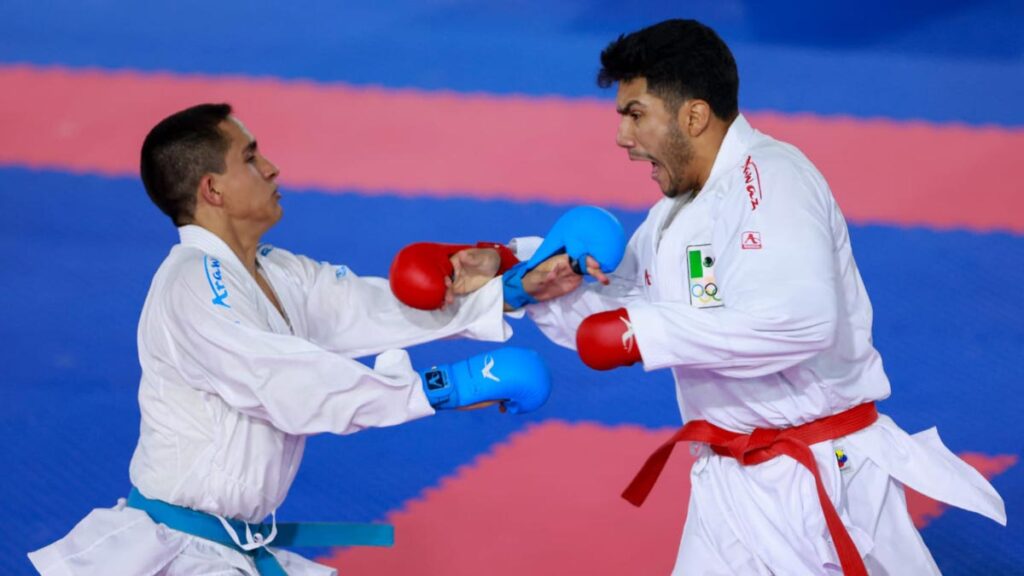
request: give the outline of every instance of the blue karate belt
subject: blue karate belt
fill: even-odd
[[[237,550],[253,558],[257,570],[261,576],[288,576],[279,562],[265,546],[271,542],[276,546],[378,546],[391,547],[394,542],[394,527],[386,524],[338,523],[272,523],[248,524],[239,520],[225,519],[240,540],[245,537],[250,541],[241,545],[256,546],[248,551],[233,540],[218,517],[210,514],[146,497],[133,487],[127,501],[128,506],[144,511],[156,522],[178,531],[200,537]],[[276,534],[270,542],[265,542],[272,533],[276,524]]]

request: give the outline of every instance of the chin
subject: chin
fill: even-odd
[[[686,195],[695,187],[686,184],[674,181],[670,181],[667,186],[662,188],[663,195],[668,198],[675,198]]]

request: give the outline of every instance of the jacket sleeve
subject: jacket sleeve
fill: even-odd
[[[218,396],[239,411],[267,421],[280,430],[297,435],[327,432],[346,434],[366,428],[393,425],[434,413],[404,351],[393,350],[378,356],[375,370],[299,337],[268,331],[259,318],[252,296],[225,275],[224,284],[226,298],[212,298],[196,262],[191,260],[166,286],[166,292],[152,304],[154,309],[143,314],[147,321],[140,326],[140,354],[146,371],[166,380],[178,381]]]
[[[742,181],[724,192],[712,230],[712,245],[717,252],[716,277],[724,303],[723,307],[699,309],[682,302],[635,302],[627,306],[646,370],[678,366],[709,370],[730,377],[756,377],[784,370],[831,346],[835,338],[838,309],[838,274],[834,252],[833,223],[839,212],[821,175],[803,159],[788,156],[762,162],[755,198]]]
[[[641,229],[632,236],[628,244],[622,260],[614,272],[609,275],[610,285],[603,285],[597,282],[587,281],[573,292],[551,300],[526,306],[527,313],[539,328],[552,342],[570,349],[576,350],[576,331],[583,319],[595,313],[623,307],[644,295],[636,248],[638,240],[643,234]]]
[[[353,358],[445,338],[459,337],[485,341],[501,342],[511,337],[512,330],[503,317],[503,295],[500,279],[496,279],[471,294],[461,297],[441,310],[425,311],[409,307],[399,301],[392,293],[387,278],[361,277],[346,267],[314,261],[306,257],[276,250],[271,255],[288,270],[290,277],[300,284],[305,297],[304,305],[310,340],[327,349]]]

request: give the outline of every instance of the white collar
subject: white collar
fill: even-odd
[[[178,228],[181,245],[197,248],[209,255],[219,259],[223,262],[237,265],[245,268],[231,248],[218,236],[212,232],[198,225],[190,224]]]
[[[716,156],[713,166],[708,179],[705,183],[705,187],[723,172],[732,168],[744,160],[743,156],[749,148],[752,139],[756,132],[743,115],[739,114],[729,128]]]

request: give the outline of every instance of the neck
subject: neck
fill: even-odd
[[[195,223],[210,231],[224,241],[254,278],[256,274],[256,253],[264,230],[253,230],[243,225],[214,219],[204,221],[197,217]]]
[[[709,178],[716,159],[729,128],[734,119],[726,121],[713,117],[707,128],[699,145],[695,147],[695,164],[697,171],[695,180],[694,193],[698,193],[704,186]]]

